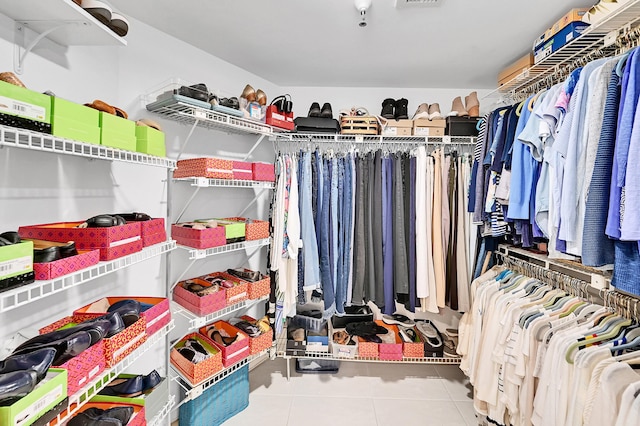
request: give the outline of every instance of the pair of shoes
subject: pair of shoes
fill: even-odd
[[[99,100],[95,100],[91,103],[85,103],[84,105],[91,108],[113,115],[123,118],[128,119],[128,114],[122,109],[111,105],[103,101]]]
[[[199,83],[189,86],[182,86],[178,89],[176,94],[187,97],[204,102],[209,102],[212,95],[210,95],[207,86],[203,83]]]
[[[119,213],[111,216],[118,216],[122,218],[127,222],[132,222],[147,221],[152,219],[149,215],[145,213],[134,212],[132,213]],[[153,126],[148,126],[151,127]]]
[[[465,103],[463,106],[461,97],[457,97],[453,100],[452,105],[451,111],[447,116],[460,116],[479,117],[479,102],[476,91],[472,91],[469,95],[465,97]]]
[[[435,326],[430,320],[416,322],[416,329],[425,345],[425,356],[430,357],[441,357],[443,353],[443,339],[440,333]]]
[[[248,103],[257,102],[261,106],[265,106],[267,103],[267,97],[264,91],[260,89],[256,91],[251,85],[247,84],[244,89],[240,97],[246,99]]]
[[[246,269],[228,269],[226,272],[245,281],[252,282],[256,282],[261,279],[261,275],[259,271],[253,271]]]
[[[427,120],[441,119],[443,118],[441,114],[440,108],[438,102],[430,105],[426,103],[421,103],[418,107],[412,118],[413,120],[420,119],[429,119]]]
[[[146,376],[138,375],[131,378],[117,378],[111,381],[104,389],[99,392],[102,395],[114,396],[130,398],[144,394],[149,394],[162,380],[159,374],[156,370],[154,370]]]
[[[363,315],[370,314],[371,312],[370,308],[366,305],[351,305],[349,306],[345,306],[344,309],[346,315]]]
[[[411,327],[415,324],[413,320],[401,314],[394,313],[393,315],[382,315],[382,319],[384,323],[392,325],[398,325],[406,327]]]
[[[308,117],[332,118],[333,116],[332,108],[330,103],[324,103],[321,109],[318,102],[313,102],[310,107]]]
[[[445,334],[445,336],[443,339],[443,354],[445,357],[452,358],[460,358],[456,351],[457,346],[453,339],[448,338]]]
[[[213,285],[216,285],[220,287],[228,289],[236,286],[236,283],[230,280],[227,280],[219,276],[215,275],[207,275],[207,276],[200,277],[207,282]]]
[[[54,361],[56,356],[56,349],[44,347],[24,354],[13,354],[0,362],[0,405],[7,405],[20,398],[29,394],[46,375],[47,371]]]
[[[102,409],[95,407],[88,408],[74,416],[67,424],[69,426],[123,426],[128,424],[134,412],[133,406],[119,406],[106,409]]]
[[[229,320],[229,323],[245,332],[249,337],[254,338],[260,336],[262,333],[260,328],[256,324],[252,324],[248,321],[240,318],[233,318]]]
[[[381,116],[387,119],[408,119],[408,99],[402,98],[395,100],[391,98],[386,98],[382,103],[382,107]]]
[[[66,243],[53,242],[49,241],[33,239],[26,239],[22,241],[32,241],[34,250],[33,263],[46,263],[77,255],[78,253],[74,241],[70,241]]]
[[[218,104],[221,106],[238,110],[240,109],[240,106],[238,98],[234,97],[230,97],[232,98],[223,98],[219,99]]]
[[[220,288],[217,284],[213,284],[203,279],[196,278],[194,279],[189,279],[182,283],[182,287],[191,292],[201,297],[212,294],[218,292]]]
[[[412,328],[408,328],[398,327],[400,337],[404,342],[409,343],[413,343],[417,341],[418,341],[416,331]]]
[[[351,323],[346,325],[346,330],[350,335],[362,337],[380,334],[387,334],[389,330],[385,327],[379,325],[372,321],[365,321],[363,322],[357,322]]]
[[[223,336],[220,329],[219,331],[215,326],[211,326],[206,328],[207,335],[210,339],[219,344],[226,347],[234,343],[238,337],[238,333],[234,336],[228,336],[230,335]]]
[[[140,126],[150,127],[162,132],[162,128],[159,123],[158,123],[153,120],[147,118],[144,118],[137,120],[135,125]]]
[[[205,360],[210,356],[209,352],[195,339],[187,339],[184,344],[186,345],[177,349],[180,354],[192,363],[196,364]]]
[[[121,14],[113,11],[109,5],[102,1],[96,0],[82,0],[80,6],[94,17],[109,28],[119,36],[123,37],[128,33],[129,25],[128,20]]]
[[[348,109],[343,109],[339,111],[339,116],[342,117],[357,117],[370,116],[370,115],[367,109],[363,107],[352,107],[351,109],[347,110]]]

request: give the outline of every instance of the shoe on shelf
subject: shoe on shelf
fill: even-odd
[[[404,119],[408,119],[408,100],[404,98],[403,98],[396,100],[395,105],[394,118],[397,120]]]
[[[244,89],[241,95],[241,98],[243,98],[247,100],[247,102],[252,102],[256,101],[256,92],[254,88],[251,85],[247,84]]]
[[[479,109],[479,102],[477,92],[473,90],[469,95],[465,97],[465,108],[468,113],[470,117],[479,117],[480,110]]]
[[[413,120],[420,119],[430,119],[429,114],[429,106],[427,103],[423,103],[418,106],[418,107],[412,118]]]
[[[465,108],[464,107],[461,97],[457,97],[453,100],[452,104],[451,111],[448,115],[449,116],[468,116],[469,114]]]
[[[142,395],[144,387],[144,381],[143,376],[139,375],[128,379],[122,378],[117,378],[113,380],[102,390],[99,393],[103,395],[131,398]]]
[[[442,119],[443,117],[441,113],[440,108],[438,103],[434,103],[429,106],[429,120]]]
[[[382,106],[381,116],[387,119],[394,119],[395,115],[394,110],[396,101],[392,98],[388,98],[384,100],[383,99]]]
[[[81,7],[104,25],[109,25],[110,21],[111,21],[113,12],[110,6],[106,3],[102,1],[96,0],[82,0]]]
[[[320,117],[325,118],[333,118],[333,114],[331,104],[329,103],[325,103],[322,108],[320,115]]]
[[[403,342],[407,343],[411,343],[414,341],[410,334],[407,332],[412,329],[405,329],[401,327],[399,327],[398,330],[399,330],[399,334]]]
[[[26,88],[26,87],[22,81],[12,72],[3,72],[1,73],[0,74],[0,81],[4,81],[4,82],[12,84],[19,87]]]
[[[110,29],[119,36],[122,37],[126,36],[129,30],[129,23],[127,19],[121,14],[116,12],[112,12],[111,16],[111,20],[105,25]]]
[[[68,422],[68,426],[112,426],[119,425],[123,426],[128,423],[133,415],[134,411],[132,406],[120,406],[107,409],[102,409],[95,407],[91,407],[78,414]]]
[[[310,107],[308,114],[308,117],[320,117],[321,115],[321,110],[320,106],[318,102],[313,102]]]
[[[155,369],[147,375],[143,376],[143,393],[148,394],[154,390],[163,380],[159,373]]]
[[[449,339],[445,337],[443,340],[443,354],[445,357],[452,358],[460,358],[456,351],[456,345],[453,340]]]
[[[256,101],[259,105],[264,106],[267,104],[267,97],[265,92],[260,89],[259,88],[256,92]]]
[[[416,326],[417,330],[423,335],[429,338],[437,338],[440,333],[431,321],[427,319],[428,320],[417,321]]]
[[[404,326],[405,327],[411,327],[416,324],[414,321],[407,317],[401,314],[396,314],[390,315],[383,315],[381,320],[387,324]]]
[[[0,362],[0,375],[16,371],[27,370],[35,371],[37,375],[38,381],[42,380],[46,375],[47,371],[52,364],[53,361],[56,354],[56,350],[52,348],[44,348],[32,352],[16,355],[11,355]]]
[[[54,340],[44,342],[34,343],[28,341],[13,352],[13,355],[23,354],[33,352],[40,349],[47,348],[52,348],[56,350],[56,355],[51,365],[60,365],[78,355],[90,347],[92,339],[89,331],[79,331],[70,335]]]
[[[9,402],[23,397],[30,393],[34,389],[38,382],[37,372],[31,370],[21,370],[4,374],[0,374],[0,405],[4,405],[5,402]]]

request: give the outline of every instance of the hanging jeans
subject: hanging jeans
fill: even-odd
[[[336,158],[337,170],[337,209],[332,217],[336,218],[334,223],[332,232],[336,235],[336,242],[337,254],[334,259],[335,267],[334,275],[336,278],[335,282],[336,298],[336,311],[339,315],[344,313],[344,309],[346,293],[346,282],[344,272],[345,250],[345,243],[344,232],[345,224],[343,215],[345,207],[345,181],[344,158]]]
[[[300,204],[301,230],[303,258],[304,284],[303,290],[311,290],[316,289],[320,284],[319,258],[318,254],[316,228],[315,226],[312,205],[312,162],[311,153],[307,152],[302,154],[300,178],[299,184],[300,188],[299,194]],[[304,291],[299,294],[299,298],[304,299]]]
[[[320,274],[324,299],[324,310],[327,311],[331,309],[335,302],[335,294],[332,279],[330,260],[330,245],[329,240],[330,228],[330,196],[322,197],[322,208],[319,209],[320,213],[319,230],[318,234],[320,243]],[[329,162],[325,161],[323,165],[323,194],[330,194],[331,182],[329,171]]]

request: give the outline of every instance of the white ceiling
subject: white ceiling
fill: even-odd
[[[595,0],[442,0],[440,7],[412,7],[397,9],[394,0],[374,0],[367,14],[368,27],[358,28],[359,16],[352,0],[110,0],[115,9],[281,86],[372,87],[494,88],[499,70],[527,52],[535,38],[572,7],[589,6]]]

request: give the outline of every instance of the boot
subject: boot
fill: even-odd
[[[386,98],[382,103],[382,107],[381,116],[387,119],[394,119],[394,112],[395,100],[391,98]]]
[[[427,103],[423,103],[421,104],[420,104],[415,113],[412,119],[429,119],[429,107]]]
[[[479,102],[476,91],[472,91],[465,99],[465,105],[470,117],[479,117]]]
[[[322,108],[320,116],[323,118],[333,118],[332,108],[330,103],[325,103]]]
[[[440,110],[439,104],[435,103],[430,105],[428,110],[429,114],[429,119],[432,120],[437,119],[441,119],[443,118]]]
[[[468,116],[469,114],[465,109],[463,104],[462,103],[461,97],[457,97],[453,100],[451,110],[451,112],[447,115],[452,116]]]
[[[320,106],[318,102],[313,102],[310,107],[308,115],[308,117],[320,117],[321,113],[321,111]]]
[[[404,119],[408,119],[408,100],[404,98],[400,98],[402,99],[398,99],[395,103],[395,111],[394,116],[396,120]]]

